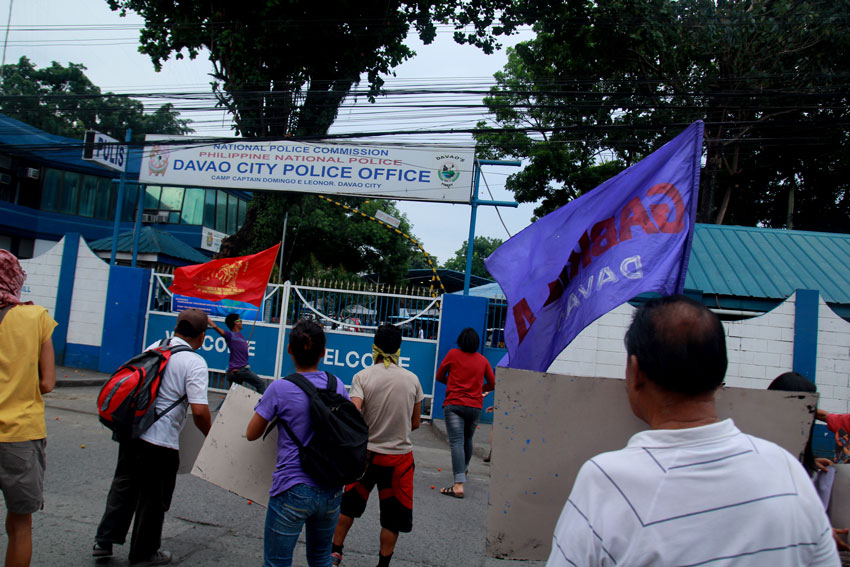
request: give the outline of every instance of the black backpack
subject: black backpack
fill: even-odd
[[[321,486],[338,486],[353,483],[361,477],[366,469],[367,459],[368,428],[361,413],[353,403],[337,392],[337,378],[327,372],[328,383],[326,388],[318,389],[305,377],[296,373],[283,378],[299,386],[308,396],[313,437],[306,446],[296,437],[287,423],[278,416],[273,419],[264,435],[264,439],[278,422],[283,426],[289,436],[299,448],[299,456],[302,469]]]

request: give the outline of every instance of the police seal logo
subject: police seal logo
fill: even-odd
[[[460,175],[460,170],[454,162],[446,162],[441,165],[438,175],[443,182],[450,183],[456,182]]]
[[[168,156],[159,145],[154,145],[150,151],[149,162],[149,174],[155,176],[163,176],[167,170],[169,158]]]

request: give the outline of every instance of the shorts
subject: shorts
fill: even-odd
[[[381,527],[395,533],[412,531],[412,506],[414,465],[413,452],[400,455],[388,455],[377,453],[370,453],[370,462],[362,478],[358,481],[347,486],[341,502],[341,514],[358,519],[364,512],[370,492],[377,484],[380,503],[380,523]]]
[[[16,514],[23,515],[31,514],[43,508],[43,483],[46,463],[45,454],[46,439],[19,442],[0,442],[0,489],[3,493],[7,510]]]

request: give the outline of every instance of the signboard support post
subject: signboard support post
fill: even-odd
[[[110,260],[110,265],[116,265],[116,254],[118,237],[119,233],[121,216],[125,185],[126,177],[125,167],[121,172],[116,203],[115,215],[113,233],[113,239]],[[132,129],[129,128],[126,130],[125,141],[129,144],[131,137]]]
[[[478,200],[481,172],[481,165],[488,165],[510,166],[517,167],[521,166],[521,162],[517,161],[481,160],[476,159],[474,169],[475,178],[473,188],[473,194],[470,202],[471,206],[470,227],[467,245],[466,262],[466,267],[464,277],[464,291],[463,295],[469,295],[469,291],[471,278],[472,262],[474,251],[474,240],[477,211],[477,207],[481,205],[517,207],[519,203],[514,201],[498,201]]]
[[[137,262],[137,258],[140,238],[140,234],[142,229],[142,211],[144,195],[139,184],[137,186],[138,194],[136,216],[134,230],[134,237],[131,266],[136,268]]]

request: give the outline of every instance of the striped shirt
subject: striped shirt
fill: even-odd
[[[623,450],[598,455],[583,465],[555,529],[548,567],[575,566],[663,566],[668,567],[703,566],[719,567],[764,565],[773,567],[840,566],[839,559],[826,514],[805,470],[790,453],[770,442],[741,433],[730,419],[710,425],[680,430],[651,430],[635,434]]]

